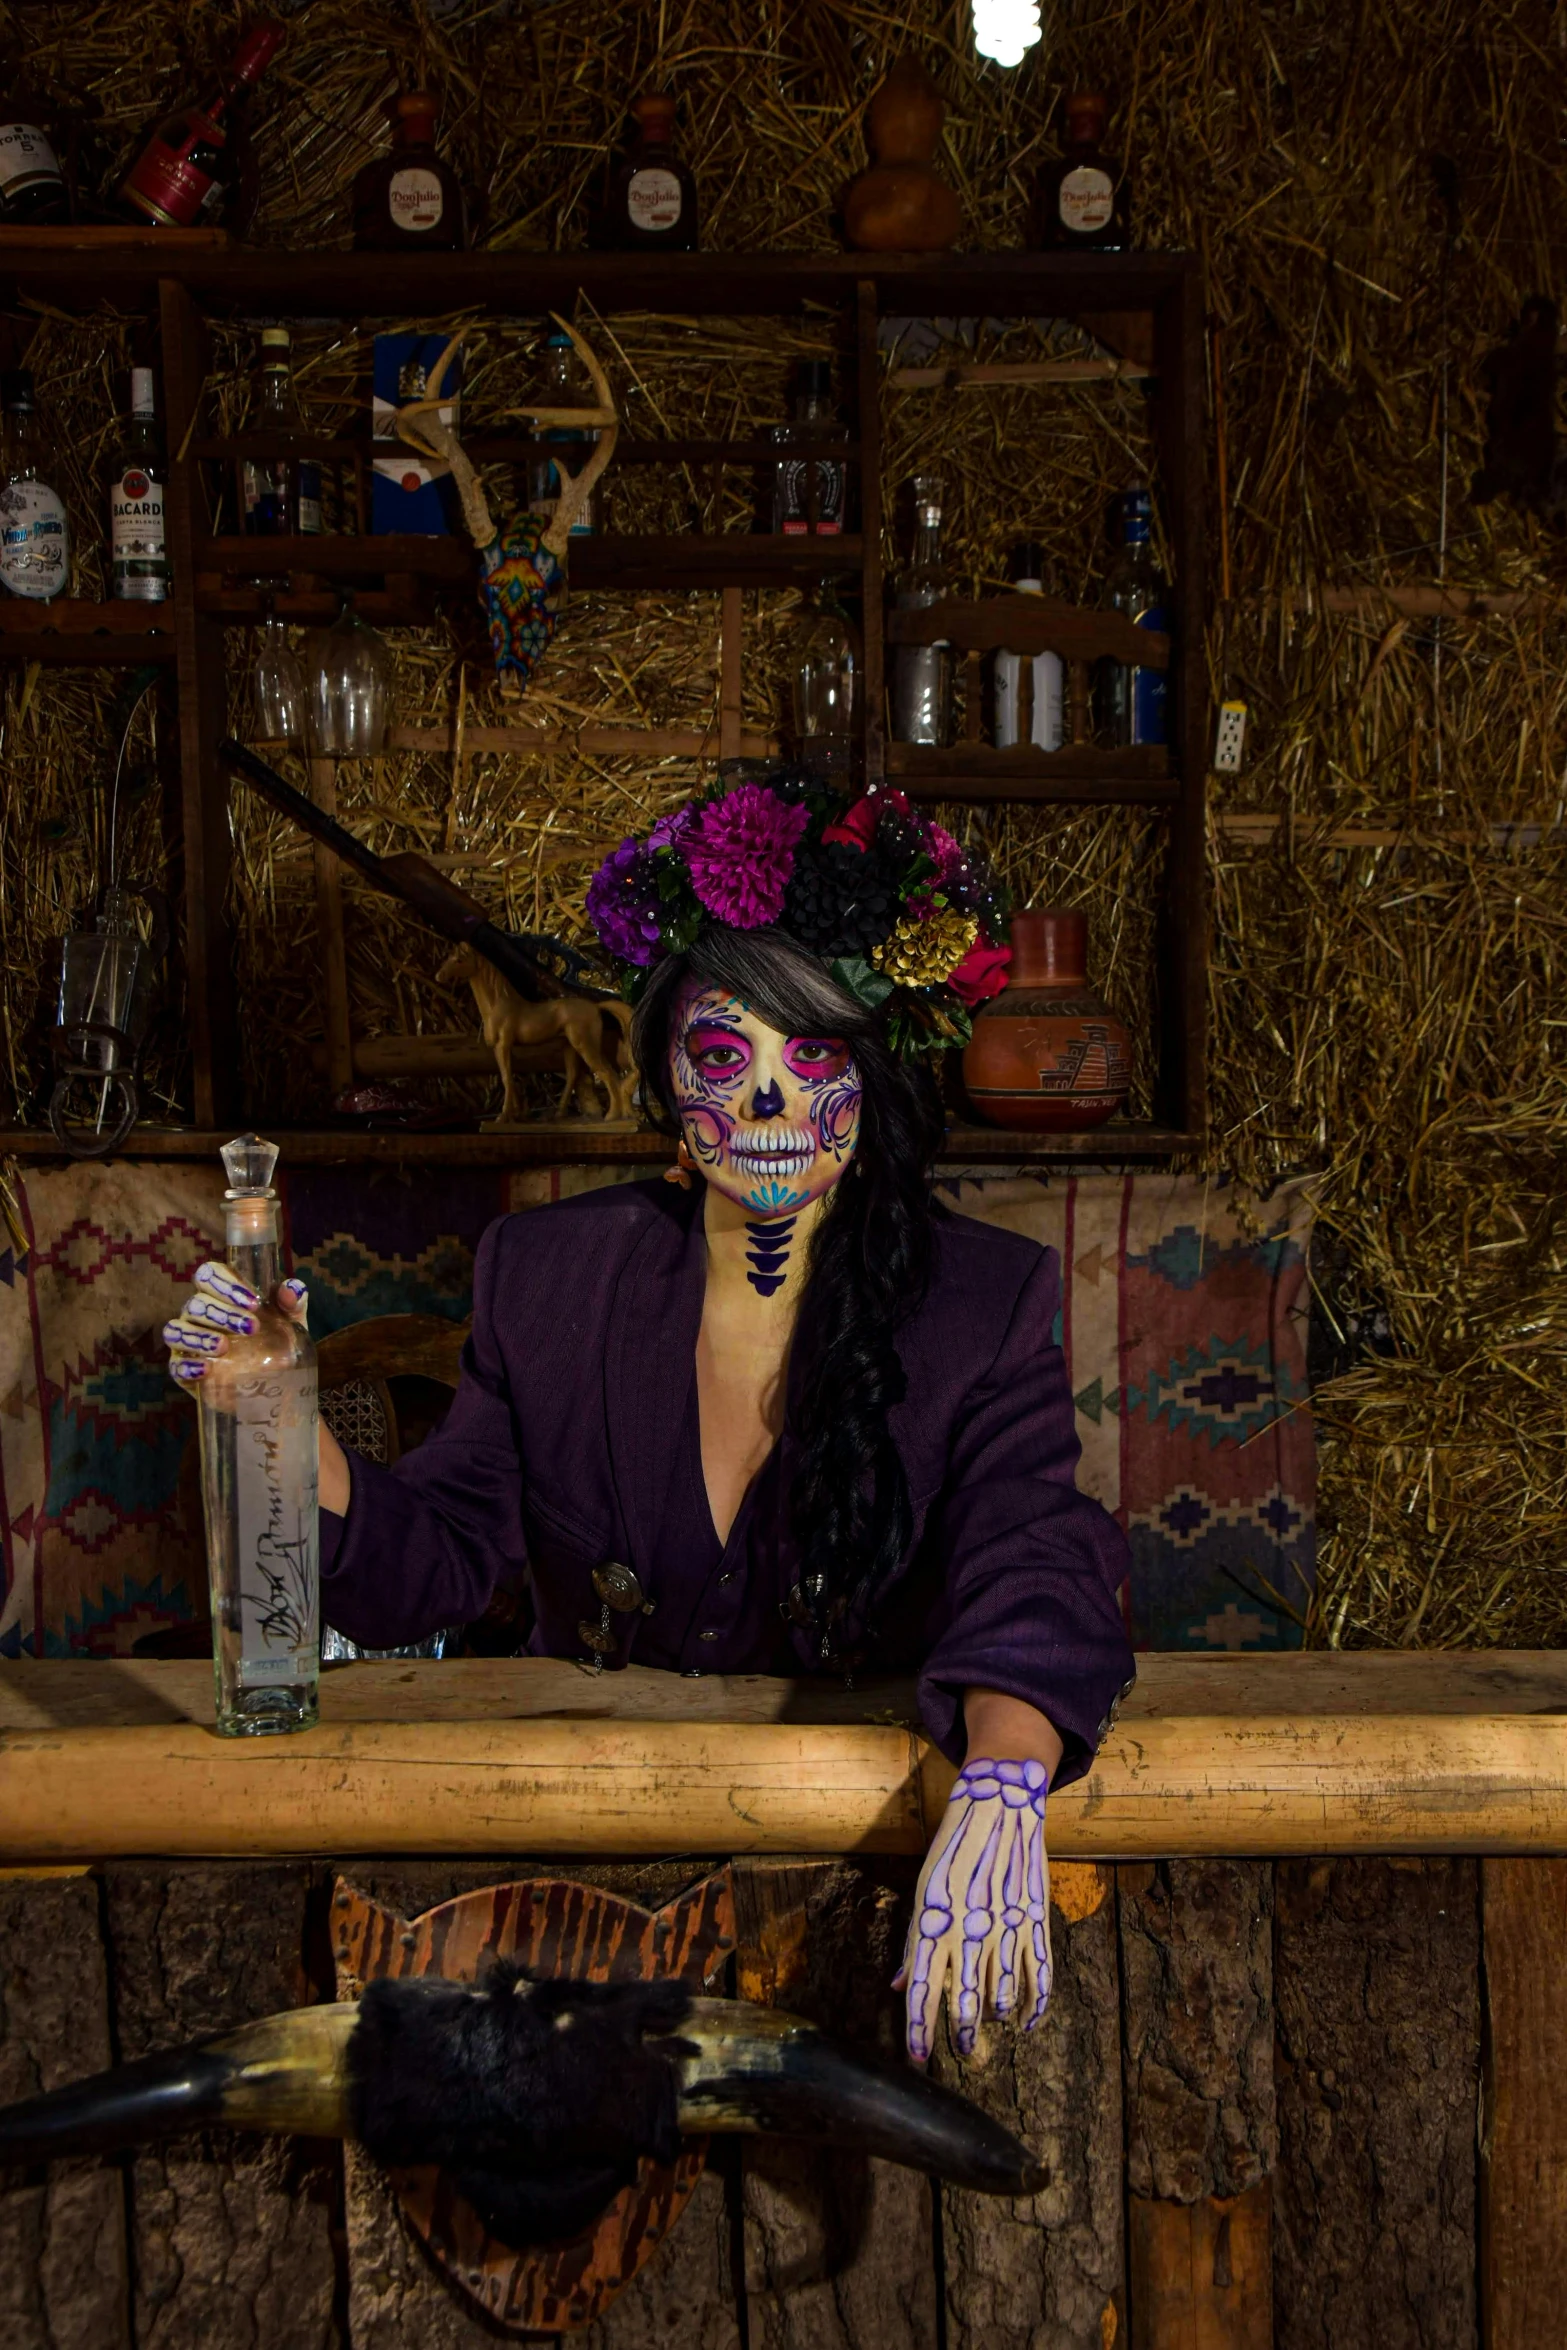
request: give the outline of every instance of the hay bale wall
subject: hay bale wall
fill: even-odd
[[[1549,0],[1383,0],[1266,10],[1231,0],[1155,0],[1118,12],[1047,5],[1046,41],[1015,74],[974,60],[965,5],[855,0],[585,0],[579,5],[312,0],[257,105],[265,241],[345,241],[347,183],[378,141],[381,100],[415,76],[442,93],[447,149],[483,197],[487,243],[539,248],[580,243],[586,195],[631,96],[658,79],[677,90],[710,246],[808,248],[832,243],[836,194],[863,158],[862,105],[905,38],[915,38],[949,96],[946,157],[976,247],[1020,243],[1033,165],[1056,148],[1055,101],[1079,78],[1104,83],[1115,101],[1114,141],[1134,162],[1141,241],[1199,250],[1208,266],[1231,590],[1210,635],[1212,685],[1251,704],[1247,772],[1215,782],[1211,1166],[1255,1180],[1320,1168],[1325,1257],[1321,1588],[1310,1636],[1345,1643],[1553,1642],[1566,1624],[1561,1195],[1564,674],[1561,543],[1507,506],[1471,507],[1465,491],[1480,449],[1480,361],[1529,292],[1560,290],[1567,225],[1557,107],[1567,36]],[[1069,593],[1096,593],[1106,495],[1148,463],[1140,394],[1098,387],[886,396],[891,465],[931,459],[949,483],[955,563],[974,589],[1000,581],[1006,542],[1023,528],[1047,541]],[[448,761],[406,754],[345,781],[345,809],[379,846],[436,848],[513,919],[572,925],[598,848],[687,789],[696,770],[675,761],[476,757],[456,789]],[[26,1026],[40,941],[91,885],[113,745],[106,701],[77,674],[7,684],[0,836],[8,1082],[25,1110],[39,1071]],[[706,724],[717,707],[716,598],[582,598],[530,716]],[[42,3],[0,10],[41,79],[90,92],[107,160],[224,45],[240,13],[228,5]],[[1080,901],[1092,916],[1100,981],[1134,1017],[1143,1014],[1158,827],[1142,817],[1010,811],[973,819],[1022,896]],[[777,418],[790,356],[830,349],[831,326],[643,320],[602,335],[633,426],[720,433]],[[251,1076],[258,1105],[277,1117],[310,1107],[297,1041],[315,1024],[309,855],[245,806],[235,867]],[[68,442],[67,485],[84,519],[80,593],[98,589],[99,468],[128,330],[41,318],[30,353]],[[364,1028],[452,1024],[430,944],[352,900],[354,1011]],[[493,715],[472,645],[446,628],[400,639],[401,719],[448,716],[465,659],[469,717]],[[1377,602],[1332,610],[1323,591],[1430,583],[1528,591],[1505,619],[1414,621]],[[704,482],[611,476],[610,516],[627,526],[739,523]],[[790,597],[747,598],[746,723],[776,724]],[[524,322],[487,322],[472,355],[470,415],[514,399],[537,347]],[[353,401],[355,351],[325,332],[301,343],[300,381],[323,423]],[[137,736],[131,851],[146,871],[163,853],[158,753]],[[232,409],[247,354],[231,337],[218,399]],[[1225,823],[1241,811],[1280,820],[1260,841]],[[161,1065],[171,1100],[182,1082],[174,1037]]]

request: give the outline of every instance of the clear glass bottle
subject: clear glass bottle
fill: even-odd
[[[995,746],[1002,749],[1024,744],[1047,751],[1059,750],[1064,739],[1063,666],[1061,654],[1049,649],[1031,656],[1002,648],[993,656],[992,683]],[[1044,552],[1037,542],[1021,542],[1010,551],[1009,572],[1014,594],[1040,596],[1044,595]]]
[[[792,649],[792,701],[795,738],[803,761],[819,773],[846,778],[852,762],[860,651],[854,633],[829,592],[824,590],[815,606],[806,606]]]
[[[32,374],[23,368],[0,374],[0,407],[3,411],[3,450],[0,455],[0,584],[10,593],[34,600],[49,600],[66,589],[70,568],[70,536],[65,504],[51,482],[52,458],[37,415]]]
[[[161,436],[157,426],[153,369],[146,367],[131,368],[131,413],[111,461],[109,488],[111,539],[111,598],[118,600],[162,602],[168,598],[171,579],[166,545],[165,474]]]
[[[557,329],[547,339],[541,396],[550,407],[597,406],[597,396],[569,334]],[[540,451],[529,461],[529,511],[546,516],[553,514],[561,492],[561,465]],[[542,435],[545,441],[572,453],[565,470],[570,474],[578,472],[599,436],[596,430],[553,425]],[[571,538],[592,535],[598,524],[596,488],[572,525]]]
[[[279,1201],[271,1184],[278,1148],[249,1133],[224,1146],[227,1265],[262,1298],[255,1334],[229,1337],[227,1353],[212,1359],[198,1391],[201,1470],[214,1637],[217,1727],[224,1735],[255,1735],[306,1729],[318,1719],[319,1652],[318,1388],[315,1350],[306,1332],[272,1302],[282,1274]]]
[[[1170,595],[1151,546],[1151,497],[1145,488],[1134,488],[1121,494],[1116,503],[1121,539],[1106,578],[1101,604],[1149,631],[1168,632],[1171,626]],[[1101,666],[1100,685],[1102,732],[1110,747],[1162,744],[1168,740],[1166,671],[1106,660]]]
[[[320,463],[278,449],[243,460],[244,530],[251,535],[319,535],[322,528]],[[262,329],[260,374],[246,430],[259,436],[298,437],[304,432],[304,422],[291,372],[291,338],[287,327],[269,327]]]
[[[790,454],[781,456],[774,468],[772,529],[783,535],[841,535],[845,527],[846,467],[843,457],[828,455],[832,443],[847,441],[847,430],[834,409],[831,366],[827,361],[803,361],[797,374],[791,423],[771,428],[771,438]]]
[[[952,724],[952,661],[950,644],[944,641],[929,645],[896,644],[892,663],[891,722],[892,739],[905,743],[943,747],[950,745]],[[949,586],[940,545],[943,513],[941,484],[931,476],[914,479],[915,533],[912,562],[897,589],[895,602],[902,609],[924,608],[944,600]]]

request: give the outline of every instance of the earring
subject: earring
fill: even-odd
[[[676,1165],[666,1170],[663,1177],[666,1182],[678,1185],[684,1190],[690,1190],[696,1171],[696,1164],[690,1155],[683,1137],[678,1141]]]

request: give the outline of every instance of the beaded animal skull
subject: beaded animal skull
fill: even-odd
[[[550,518],[524,511],[497,529],[476,471],[451,424],[440,418],[444,377],[461,338],[450,340],[429,377],[425,396],[398,409],[396,431],[412,448],[449,465],[480,564],[479,600],[486,615],[495,664],[504,691],[518,692],[530,682],[556,630],[567,587],[565,559],[570,532],[613,454],[619,426],[608,383],[592,351],[566,320],[556,319],[571,338],[590,376],[599,404],[591,408],[522,408],[538,424],[598,429],[599,439],[583,468],[573,477],[563,476],[558,504]]]

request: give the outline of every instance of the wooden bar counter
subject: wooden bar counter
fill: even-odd
[[[211,1673],[204,1663],[64,1662],[0,1667],[0,1861],[67,1863],[116,1855],[257,1856],[324,1854],[916,1854],[923,1850],[951,1784],[952,1769],[919,1731],[910,1687],[674,1677],[640,1668],[596,1676],[566,1661],[358,1662],[323,1675],[321,1726],[289,1737],[228,1741],[213,1733]],[[1089,1775],[1051,1801],[1051,1848],[1058,1859],[1367,1853],[1567,1853],[1567,1655],[1514,1652],[1473,1656],[1322,1653],[1221,1658],[1147,1657]]]

